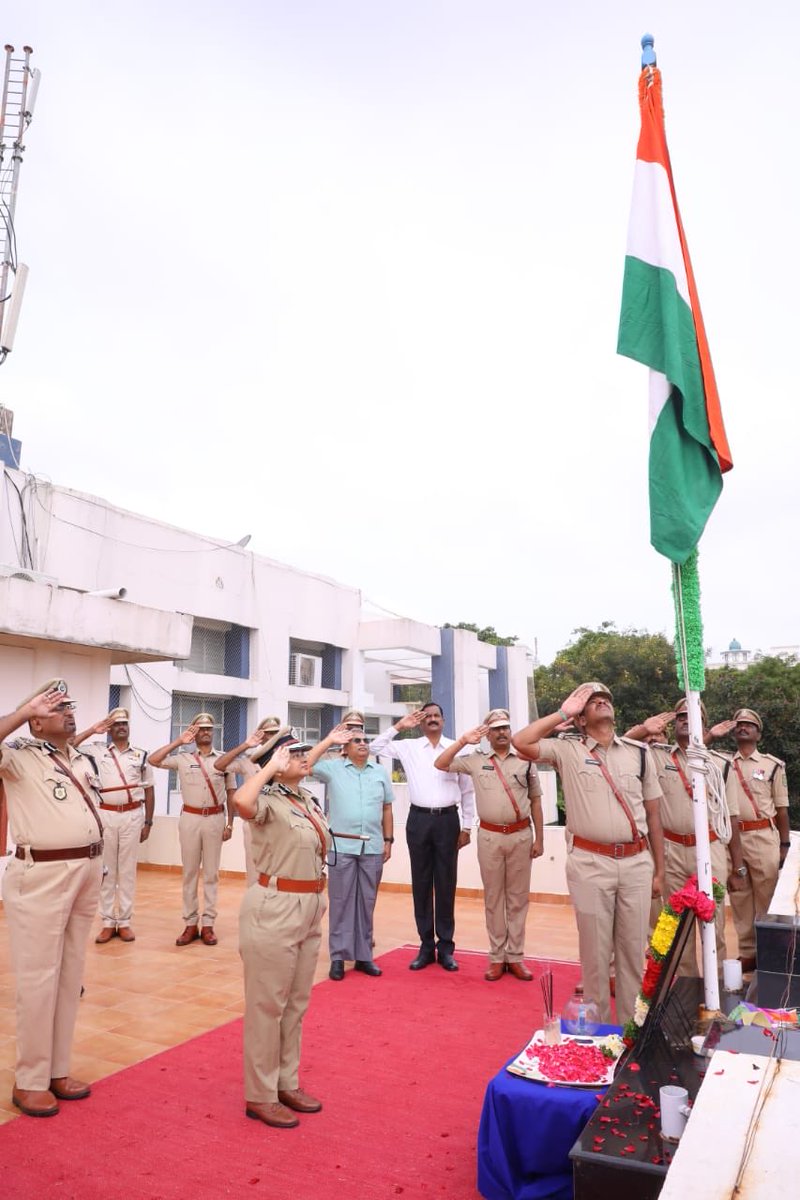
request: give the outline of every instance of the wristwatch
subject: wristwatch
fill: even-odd
[[[735,869],[734,874],[738,876],[743,878],[747,876],[748,872],[747,866],[743,864],[743,865]]]

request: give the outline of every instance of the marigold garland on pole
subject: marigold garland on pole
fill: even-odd
[[[692,876],[682,888],[671,895],[662,910],[652,934],[646,954],[646,963],[641,987],[635,1001],[634,1014],[626,1023],[623,1030],[623,1038],[628,1047],[635,1042],[647,1016],[660,979],[664,964],[674,941],[679,926],[681,914],[687,910],[693,911],[699,921],[709,923],[714,920],[717,904],[724,902],[725,888],[715,877],[713,881],[714,901],[697,888],[697,876]]]

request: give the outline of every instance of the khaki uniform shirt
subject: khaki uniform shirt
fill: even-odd
[[[760,752],[756,749],[749,757],[744,757],[737,751],[733,756],[728,777],[728,798],[738,804],[738,818],[743,821],[775,817],[777,808],[789,806],[785,764],[774,756]],[[759,810],[757,815],[749,798],[743,789],[736,768],[737,764]]]
[[[661,818],[664,829],[682,835],[694,835],[694,801],[687,792],[683,779],[672,755],[676,756],[682,772],[691,787],[690,771],[686,752],[676,744],[672,745],[656,743],[650,746],[662,795]],[[729,760],[721,753],[710,751],[711,758],[725,777],[725,766],[732,772]],[[731,816],[736,816],[735,799],[727,804]]]
[[[152,769],[147,761],[147,751],[130,746],[125,751],[119,751],[115,746],[100,742],[84,743],[84,749],[91,754],[97,765],[102,794],[100,798],[105,805],[119,805],[144,801],[144,788],[154,786]],[[129,788],[123,788],[120,769]]]
[[[322,874],[326,856],[332,845],[327,820],[308,791],[301,789],[299,794],[288,794],[280,784],[270,784],[261,791],[256,802],[256,811],[251,821],[251,849],[256,872],[298,880],[319,879]],[[324,849],[316,827],[324,830],[325,842]]]
[[[230,770],[222,774],[215,771],[213,765],[215,760],[221,756],[219,751],[214,750],[207,755],[200,755],[198,751],[193,751],[170,754],[162,762],[160,766],[177,771],[180,791],[184,805],[194,808],[202,808],[213,807],[217,804],[226,805],[227,790],[236,788],[235,777]],[[210,789],[205,776],[197,758],[201,758],[211,784]],[[216,799],[212,798],[212,788]]]
[[[47,743],[35,739],[20,738],[0,746],[0,772],[5,788],[11,837],[17,846],[39,849],[63,849],[85,846],[100,841],[101,835],[98,823],[79,790],[66,774],[59,770],[57,762],[47,750]],[[97,799],[95,789],[99,783],[91,758],[70,745],[66,752],[59,755],[96,805]]]
[[[545,738],[539,744],[539,761],[551,764],[559,771],[564,791],[568,833],[600,843],[614,844],[633,840],[631,825],[622,807],[604,777],[599,765],[591,758],[592,754],[604,760],[608,771],[629,807],[639,834],[647,834],[647,824],[644,800],[660,800],[660,789],[653,761],[648,749],[644,747],[644,768],[642,772],[642,744],[616,736],[606,752],[594,738]]]
[[[491,752],[478,751],[457,756],[448,768],[450,772],[468,774],[474,782],[476,810],[479,818],[492,824],[509,824],[531,816],[531,800],[542,795],[541,786],[536,768],[533,764],[521,759],[512,748],[504,759]],[[519,808],[519,816],[515,813],[512,803],[492,763],[494,757]]]
[[[228,772],[232,775],[241,775],[243,779],[247,779],[256,775],[263,765],[263,763],[256,763],[246,754],[239,754],[231,763],[228,768]]]

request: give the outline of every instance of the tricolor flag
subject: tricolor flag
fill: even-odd
[[[676,197],[664,127],[660,70],[650,67],[643,69],[639,82],[641,122],[624,276],[618,352],[650,367],[650,439],[649,473],[651,542],[657,551],[681,565],[695,549],[722,488],[722,476],[732,465],[694,278]]]

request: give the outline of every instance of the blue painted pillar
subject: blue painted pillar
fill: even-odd
[[[509,709],[508,651],[508,646],[496,646],[496,669],[488,671],[489,695],[489,704],[491,709],[498,708]]]
[[[440,705],[444,713],[444,735],[450,738],[455,738],[455,685],[454,662],[454,639],[455,629],[443,627],[440,631],[441,643],[441,653],[437,656],[433,656],[431,662],[431,699]]]

